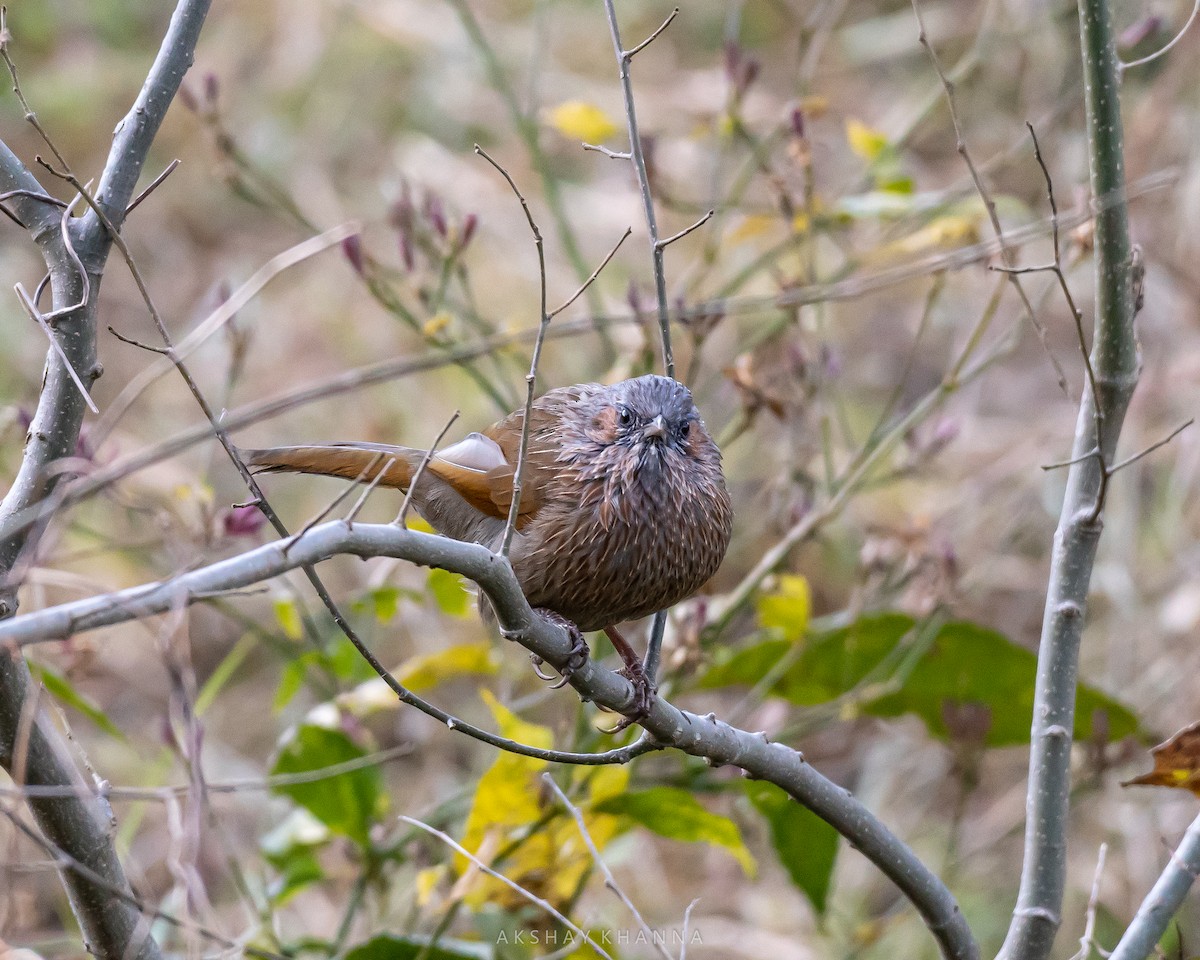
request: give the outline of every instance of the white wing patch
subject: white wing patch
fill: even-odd
[[[454,466],[482,473],[486,473],[496,468],[508,465],[501,447],[493,440],[478,432],[473,432],[464,439],[440,451],[435,458],[446,462]]]

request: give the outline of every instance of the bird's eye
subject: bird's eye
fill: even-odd
[[[686,441],[690,434],[692,424],[692,420],[688,419],[681,422],[677,427],[677,436],[680,441]]]
[[[633,416],[629,408],[621,404],[618,408],[618,421],[621,426],[626,427],[630,426],[633,421]]]

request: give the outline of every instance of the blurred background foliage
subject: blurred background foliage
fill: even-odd
[[[1049,274],[1024,278],[1046,346],[1000,274],[992,230],[960,156],[944,97],[906,1],[692,3],[634,64],[634,83],[664,235],[716,214],[667,253],[678,363],[723,449],[738,518],[733,548],[705,595],[677,609],[668,630],[665,688],[681,704],[784,739],[872,808],[948,879],[988,951],[1000,944],[1018,879],[1034,658],[1063,473],[1040,467],[1067,457],[1083,375],[1073,322]],[[625,163],[579,148],[582,138],[625,150],[621,94],[601,3],[573,0],[216,0],[192,70],[151,154],[148,177],[179,157],[182,166],[133,214],[124,232],[170,328],[180,338],[272,256],[320,230],[357,219],[364,234],[279,276],[190,360],[211,402],[230,411],[386,358],[427,356],[536,325],[538,275],[528,227],[506,184],[471,149],[479,142],[514,175],[546,234],[550,302],[565,300],[629,225],[635,234],[562,323],[606,317],[547,344],[541,385],[617,379],[656,368],[650,261],[636,186]],[[179,800],[116,800],[120,849],[138,891],[163,909],[290,956],[528,958],[565,931],[396,814],[431,822],[590,930],[638,930],[596,871],[574,822],[539,779],[547,764],[490,750],[396,704],[295,577],[255,594],[211,601],[179,621],[106,629],[31,653],[100,775],[125,787],[192,786]],[[885,879],[776,791],[673,755],[647,755],[628,767],[552,770],[652,929],[677,933],[692,899],[690,957],[920,957],[934,952],[920,921]],[[1200,590],[1195,574],[1200,435],[1192,428],[1114,480],[1083,647],[1069,894],[1061,943],[1079,936],[1099,843],[1111,844],[1096,926],[1102,946],[1126,923],[1196,806],[1190,794],[1118,786],[1149,765],[1145,745],[1198,718]],[[1028,0],[923,3],[930,40],[956,85],[962,132],[1023,264],[1051,260],[1048,202],[1024,122],[1035,125],[1064,218],[1084,204],[1087,173],[1074,4]],[[1123,86],[1133,232],[1147,263],[1142,380],[1124,433],[1127,454],[1156,441],[1197,410],[1200,376],[1196,33],[1158,62],[1129,72]],[[463,718],[542,747],[605,750],[612,719],[544,687],[515,648],[489,639],[459,578],[383,560],[333,560],[322,570],[374,648],[402,680]],[[132,475],[56,519],[26,575],[24,610],[150,580],[267,539],[234,472],[212,441]],[[78,173],[100,170],[112,128],[140,86],[171,12],[167,2],[47,0],[12,4],[8,18],[26,95]],[[245,446],[346,438],[428,445],[456,409],[463,432],[488,424],[521,396],[529,340],[517,340],[476,358],[294,408],[237,434]],[[39,855],[5,829],[0,935],[51,957],[81,952],[54,872],[20,869]],[[141,393],[123,415],[90,423],[78,453],[86,465],[106,465],[202,422],[182,383],[168,375]],[[0,462],[12,473],[38,388],[46,344],[11,298],[0,298]],[[1116,4],[1127,59],[1160,47],[1187,18],[1188,2]],[[150,343],[154,331],[129,276],[115,259],[104,282],[100,324]],[[152,356],[102,331],[96,401],[107,412]],[[267,492],[296,528],[339,492],[335,481],[272,477]],[[1086,317],[1092,288],[1087,224],[1063,228],[1063,267]],[[36,249],[11,225],[0,243],[0,275],[31,287],[39,276]],[[41,148],[12,96],[0,97],[3,139],[29,163]],[[671,10],[657,2],[617,5],[627,46],[650,34]],[[765,552],[799,529],[780,578],[746,579]],[[376,492],[361,517],[391,520],[398,498]],[[1188,907],[1172,936],[1196,943],[1200,911]],[[344,764],[340,777],[264,780]],[[632,938],[613,955],[651,955]]]

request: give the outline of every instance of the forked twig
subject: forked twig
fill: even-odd
[[[548,772],[543,772],[541,779],[555,794],[573,818],[595,864],[600,870],[607,886],[629,910],[648,942],[654,944],[664,960],[675,960],[666,950],[660,939],[655,937],[649,926],[634,903],[619,885],[596,845],[588,830],[581,811],[567,796]]]
[[[519,895],[553,917],[589,944],[598,955],[609,960],[614,960],[591,936],[588,932],[582,929],[543,898],[539,897],[491,867],[474,854],[468,851],[447,834],[423,822],[401,814],[397,819],[424,831],[437,838],[474,864],[477,868],[507,886]]]

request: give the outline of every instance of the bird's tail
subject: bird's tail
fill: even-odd
[[[363,482],[371,482],[382,473],[378,483],[382,486],[407,489],[413,474],[425,455],[423,451],[406,447],[367,443],[340,443],[336,444],[292,446],[257,449],[244,449],[240,452],[246,464],[255,472],[291,472],[331,476]]]

